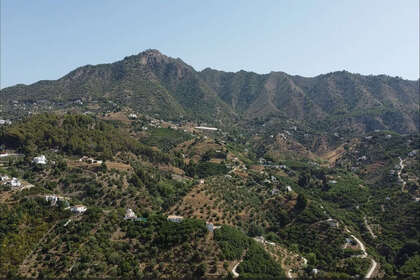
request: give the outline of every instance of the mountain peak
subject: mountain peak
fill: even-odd
[[[141,52],[137,55],[133,56],[134,58],[140,62],[140,64],[145,65],[153,65],[170,62],[171,58],[161,53],[159,50],[155,49],[148,49],[146,50]]]
[[[139,53],[139,55],[143,56],[147,55],[145,56],[164,56],[159,50],[155,49],[147,49]]]

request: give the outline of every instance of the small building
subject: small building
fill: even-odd
[[[91,164],[101,164],[104,162],[101,160],[97,160],[92,158],[86,157],[88,156],[84,156],[78,160],[81,162],[85,162]]]
[[[204,184],[205,180],[204,179],[200,179],[199,182],[199,184]]]
[[[47,160],[45,156],[46,155],[41,155],[37,157],[34,157],[32,162],[36,164],[40,164],[43,165],[47,164]]]
[[[136,219],[137,217],[133,210],[129,208],[126,211],[125,217],[124,218],[125,220],[130,219]]]
[[[0,177],[0,181],[5,182],[9,180],[10,179],[7,175],[3,175],[1,176]]]
[[[335,180],[330,180],[329,183],[332,184],[337,184],[337,181]]]
[[[288,192],[292,192],[292,190],[291,186],[287,185],[289,186],[286,186],[286,191]]]
[[[329,218],[327,221],[328,225],[331,227],[338,228],[339,226],[339,222],[337,220]]]
[[[167,220],[172,222],[179,223],[183,221],[183,217],[182,216],[170,215],[167,218]]]
[[[131,114],[130,113],[128,117],[131,119],[137,119],[138,116],[136,114],[132,113]]]
[[[51,205],[54,206],[55,206],[58,201],[58,197],[54,195],[46,195],[45,198],[48,203],[49,201]]]
[[[317,275],[319,272],[320,271],[316,268],[313,268],[311,272],[313,275]]]
[[[385,139],[391,139],[392,137],[393,136],[389,134],[385,136]]]
[[[75,213],[80,214],[84,213],[87,209],[87,207],[83,205],[74,205],[76,206],[72,206],[70,209],[70,211],[74,212]]]
[[[265,242],[265,238],[262,236],[258,236],[254,238],[254,240],[260,243],[264,244]]]
[[[416,150],[414,150],[408,153],[409,158],[410,157],[415,157],[418,151]]]
[[[208,231],[213,232],[214,230],[214,225],[215,224],[206,222],[206,227]]]
[[[23,184],[16,178],[14,177],[7,183],[10,184],[11,187],[19,187]]]

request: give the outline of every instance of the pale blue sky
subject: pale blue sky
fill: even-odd
[[[179,57],[199,71],[206,67],[229,71],[249,70],[259,73],[279,71],[306,76],[311,76],[343,69],[362,74],[386,74],[414,80],[419,78],[419,0],[275,0],[271,1],[239,0],[232,1],[222,0],[201,1],[193,0],[156,0],[152,1],[116,0],[1,0],[1,87],[22,83],[28,84],[43,79],[57,79],[78,66],[113,62],[152,47],[172,57]]]

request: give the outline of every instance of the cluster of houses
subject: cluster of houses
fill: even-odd
[[[124,217],[125,220],[131,220],[138,221],[147,222],[147,219],[142,217],[138,218],[134,211],[132,209],[128,208]],[[182,216],[174,215],[170,215],[167,217],[167,221],[175,223],[181,223],[184,219],[184,217]],[[206,222],[206,227],[208,231],[212,232],[217,229],[221,228],[221,226],[214,226],[214,224],[209,222]]]
[[[10,178],[9,176],[5,175],[1,175],[0,178],[0,185],[8,186],[9,187],[13,190],[17,190],[21,191],[25,189],[29,189],[33,187],[33,185],[29,184],[23,184],[19,179],[14,177]]]
[[[45,195],[45,200],[50,203],[51,206],[56,206],[58,202],[63,202],[65,207],[66,205],[67,207],[64,209],[68,209],[72,212],[76,214],[82,214],[87,211],[87,207],[83,205],[81,205],[67,206],[69,203],[70,198],[56,195],[54,194],[50,195]]]
[[[2,175],[0,178],[3,185],[9,186],[13,188],[18,188],[22,186],[22,184],[20,180],[14,177],[10,178],[10,177],[6,175]]]
[[[56,206],[58,202],[63,202],[68,205],[68,202],[69,198],[55,195],[47,195],[46,194],[45,199],[48,203],[49,201],[51,206]]]

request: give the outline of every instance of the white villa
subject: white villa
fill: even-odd
[[[47,160],[45,156],[46,155],[41,155],[37,157],[34,157],[32,162],[36,164],[40,164],[43,165],[47,164]]]
[[[182,216],[170,215],[167,218],[167,220],[172,222],[179,223],[183,221],[183,217]]]
[[[52,207],[53,206],[56,205],[57,201],[58,201],[58,197],[54,195],[46,195],[45,198],[47,202],[51,202]]]
[[[213,223],[210,223],[206,222],[206,227],[208,231],[213,232],[214,231],[214,227]]]
[[[75,205],[77,206],[73,206],[69,209],[73,212],[78,213],[76,214],[81,214],[85,212],[87,209],[87,207],[83,205]]]
[[[11,187],[19,187],[23,184],[16,178],[14,177],[7,183],[10,184]]]
[[[10,178],[6,175],[2,175],[0,178],[1,181],[8,181]]]
[[[129,208],[126,211],[126,213],[124,219],[136,219],[137,217],[133,210]]]

